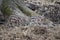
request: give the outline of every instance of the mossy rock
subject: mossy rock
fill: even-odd
[[[2,10],[3,15],[10,16],[12,13],[12,11],[11,11],[9,6],[10,0],[3,0],[2,3],[1,8],[1,12]]]
[[[22,6],[22,5],[15,4],[17,5],[17,6],[25,15],[30,16],[31,16],[31,12],[30,14],[29,10],[24,9]]]

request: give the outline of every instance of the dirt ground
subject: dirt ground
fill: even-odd
[[[38,26],[29,26],[31,27],[27,26],[23,26],[12,28],[8,28],[2,25],[1,27],[0,25],[0,40],[60,40],[60,27],[58,26],[50,27]]]

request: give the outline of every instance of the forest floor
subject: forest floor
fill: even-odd
[[[31,27],[27,26],[21,26],[13,28],[8,28],[2,25],[1,27],[0,25],[0,40],[60,40],[60,26],[47,27],[45,26],[29,26]]]

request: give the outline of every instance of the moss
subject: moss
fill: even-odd
[[[45,0],[49,2],[54,2],[54,0]]]
[[[10,16],[12,13],[8,5],[9,5],[10,0],[3,0],[2,2],[2,6],[1,11],[2,11],[4,15]]]
[[[16,4],[17,6],[25,15],[30,16],[31,16],[31,14],[28,10],[24,9],[21,5]]]
[[[54,2],[54,0],[51,0],[51,2]]]
[[[2,2],[2,6],[1,11],[2,11],[4,15],[10,16],[12,13],[12,11],[10,9],[9,4],[11,0],[3,0]],[[26,10],[21,6],[17,4],[16,3],[17,6],[25,15],[30,16],[31,16],[31,13],[27,10]]]

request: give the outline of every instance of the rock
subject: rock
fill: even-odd
[[[17,25],[17,27],[21,26],[25,26],[26,21],[24,17],[15,15],[14,15],[10,16],[10,17],[7,22],[6,25],[6,26],[11,27],[16,27]]]
[[[53,26],[53,22],[51,21],[50,21],[43,16],[33,16],[35,17],[31,17],[29,24],[31,26],[37,26],[35,25],[42,26]]]
[[[41,14],[39,15],[43,15],[48,19],[52,21],[52,22],[56,24],[60,24],[60,20],[59,22],[60,18],[60,5],[43,5],[42,7],[37,10],[37,13]]]
[[[27,7],[34,11],[38,9],[40,7],[37,5],[29,3],[30,4],[26,5]]]

